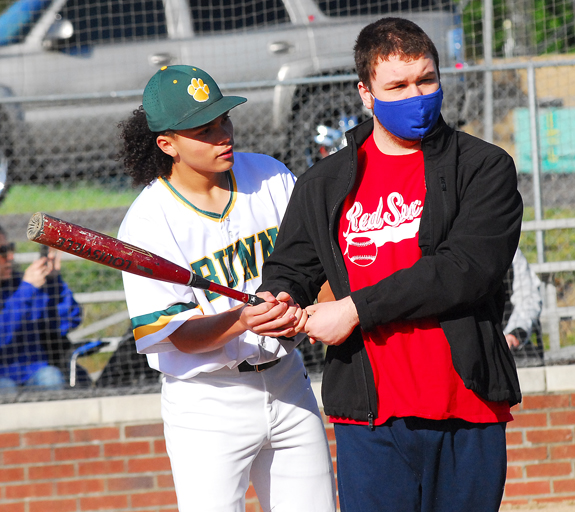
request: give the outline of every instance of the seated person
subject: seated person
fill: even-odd
[[[541,365],[543,361],[543,348],[542,344],[539,318],[542,310],[542,297],[540,291],[541,282],[528,263],[522,251],[518,248],[512,263],[505,277],[506,302],[503,320],[504,333],[508,344],[514,356],[517,366],[528,366]],[[531,342],[532,333],[537,336],[536,343]]]
[[[65,382],[64,372],[50,360],[50,355],[62,358],[63,353],[50,354],[50,348],[59,342],[70,344],[66,337],[69,331],[81,323],[82,309],[74,299],[71,291],[59,275],[60,259],[58,251],[51,249],[47,255],[35,260],[22,274],[14,266],[14,244],[8,242],[6,233],[0,226],[0,393],[14,392],[21,386],[35,386],[44,390],[63,389]]]

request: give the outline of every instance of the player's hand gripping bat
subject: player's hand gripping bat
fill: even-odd
[[[113,237],[55,218],[43,213],[38,212],[31,217],[27,229],[28,239],[112,268],[152,279],[186,285],[192,287],[211,291],[250,305],[266,302],[257,296],[242,292],[210,281],[172,262],[146,250],[121,241]]]

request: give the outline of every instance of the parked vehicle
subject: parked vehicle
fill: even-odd
[[[171,0],[17,0],[0,17],[0,152],[11,164],[10,174],[17,180],[61,181],[70,178],[108,177],[117,173],[120,165],[116,160],[117,123],[141,103],[141,93],[149,77],[163,65],[186,63],[206,69],[224,89],[248,97],[248,103],[233,112],[238,148],[269,153],[281,158],[298,174],[304,171],[318,146],[313,141],[317,125],[335,126],[343,116],[362,116],[361,105],[355,86],[352,48],[360,28],[386,14],[405,16],[419,24],[437,44],[443,67],[452,67],[463,62],[460,16],[448,3],[425,0]],[[447,116],[455,123],[462,99],[461,82],[447,75],[442,82],[447,95],[456,94],[457,101],[445,102]],[[310,83],[309,77],[326,77],[343,74],[345,82]]]

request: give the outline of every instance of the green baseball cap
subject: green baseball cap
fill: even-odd
[[[183,130],[193,128],[207,124],[234,107],[247,101],[245,97],[233,96],[223,96],[218,86],[211,76],[200,68],[185,65],[163,66],[154,74],[146,86],[143,95],[143,104],[149,128],[153,132],[161,132],[167,130]]]

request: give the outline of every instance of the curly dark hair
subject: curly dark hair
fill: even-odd
[[[171,134],[169,131],[160,133],[152,132],[148,126],[144,109],[142,105],[138,109],[134,110],[131,117],[118,125],[121,131],[120,136],[123,141],[123,147],[118,156],[124,163],[125,172],[133,179],[133,185],[149,185],[155,178],[162,177],[168,178],[171,174],[173,161],[172,157],[166,154],[157,146],[156,139],[160,134]]]
[[[436,47],[427,34],[417,25],[409,20],[403,18],[385,17],[363,28],[358,36],[354,49],[356,68],[359,78],[367,87],[371,87],[371,81],[374,76],[375,69],[380,59],[386,61],[392,56],[397,56],[408,61],[420,58],[428,53],[433,57],[439,78],[439,57]]]

